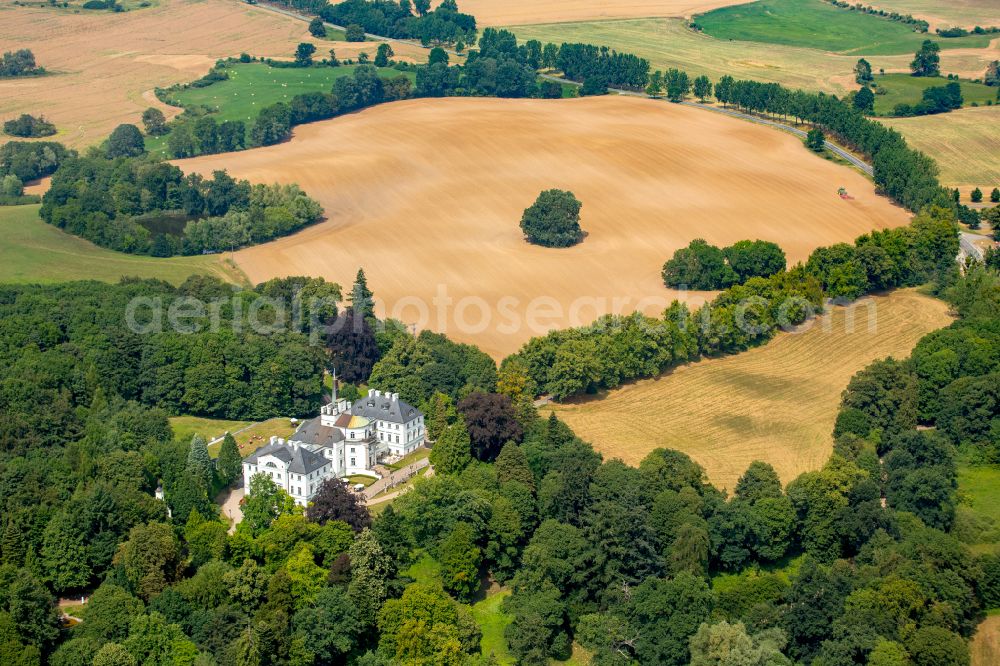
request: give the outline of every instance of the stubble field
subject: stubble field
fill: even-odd
[[[626,18],[661,17],[689,17],[695,14],[731,5],[742,4],[751,0],[551,0],[543,2],[536,0],[460,0],[459,10],[474,15],[479,26],[494,26]]]
[[[853,311],[854,331],[849,333],[847,312],[842,308],[833,309],[831,315],[802,333],[781,334],[769,344],[734,356],[704,360],[679,368],[656,379],[641,381],[614,391],[601,398],[554,407],[555,413],[608,458],[617,457],[634,466],[654,448],[665,447],[684,451],[705,468],[712,483],[732,491],[738,478],[755,459],[771,463],[785,484],[803,472],[818,468],[828,459],[832,448],[832,431],[841,395],[852,375],[876,359],[887,357],[906,358],[920,337],[951,322],[945,303],[910,290],[899,290],[887,296],[874,296],[859,302]],[[871,311],[877,325],[873,333],[867,328]]]
[[[940,168],[940,178],[943,185],[970,189],[976,186],[989,190],[1000,185],[1000,106],[969,108],[945,114],[913,118],[879,119],[884,123],[900,131],[911,145],[933,157]]]
[[[978,25],[982,27],[1000,25],[1000,4],[993,0],[873,0],[870,4],[878,8],[911,15],[929,22],[932,30],[937,28],[958,27],[972,28]]]
[[[297,182],[324,205],[328,220],[287,238],[237,252],[235,260],[253,282],[286,275],[317,275],[349,285],[359,265],[365,268],[384,313],[472,342],[498,358],[517,349],[525,340],[553,328],[586,324],[603,312],[643,310],[656,315],[676,296],[698,303],[705,294],[670,292],[663,287],[659,270],[673,251],[699,236],[722,246],[747,237],[778,241],[793,261],[805,259],[816,246],[850,240],[871,229],[907,224],[910,215],[878,196],[864,176],[810,154],[796,137],[717,114],[650,100],[610,97],[564,100],[443,99],[399,102],[296,128],[293,140],[278,146],[180,161],[183,170],[207,173],[220,167],[254,182]],[[526,244],[518,226],[521,214],[542,189],[571,189],[583,203],[581,224],[589,236],[574,249],[549,249]],[[835,192],[844,185],[856,199],[843,202]]]
[[[55,123],[60,133],[52,138],[72,147],[83,147],[100,142],[120,123],[139,123],[142,110],[155,105],[170,113],[172,108],[159,104],[151,90],[195,79],[205,74],[217,60],[247,52],[257,56],[290,58],[297,44],[306,40],[316,43],[319,56],[334,47],[342,58],[356,53],[360,46],[314,39],[308,34],[307,23],[230,0],[163,0],[158,6],[122,13],[101,12],[76,14],[47,8],[14,6],[9,0],[1,0],[0,5],[0,42],[4,47],[30,45],[39,64],[51,72],[50,76],[0,80],[0,121],[23,113],[42,114]],[[399,56],[423,51],[415,47],[393,45]],[[378,44],[365,42],[363,48],[373,55]]]

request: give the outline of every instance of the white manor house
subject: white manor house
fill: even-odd
[[[367,395],[353,402],[337,398],[335,387],[330,404],[323,405],[319,416],[304,422],[287,440],[273,436],[270,442],[243,460],[244,487],[249,491],[251,477],[261,473],[267,474],[300,505],[305,506],[325,479],[360,474],[378,477],[373,468],[383,459],[403,457],[425,443],[424,413],[398,398],[398,394],[371,389]]]

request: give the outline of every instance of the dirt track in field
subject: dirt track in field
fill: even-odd
[[[284,275],[320,275],[349,286],[358,267],[364,267],[383,312],[476,344],[497,357],[512,352],[531,336],[575,324],[587,324],[601,312],[642,310],[656,315],[674,296],[697,302],[703,294],[678,294],[662,287],[661,264],[677,249],[698,236],[721,245],[748,237],[779,241],[793,261],[805,259],[816,246],[851,240],[867,230],[907,224],[909,215],[874,193],[871,183],[857,173],[810,154],[795,137],[746,122],[652,100],[608,97],[556,101],[458,98],[408,101],[380,106],[337,119],[297,127],[293,138],[282,145],[179,162],[184,170],[208,173],[219,167],[256,182],[297,182],[324,205],[328,220],[295,235],[236,253],[236,261],[253,282]],[[526,244],[518,226],[523,209],[548,187],[572,190],[583,203],[581,224],[590,236],[573,249],[550,249]],[[844,185],[856,199],[843,202],[836,193]]]
[[[4,49],[31,47],[39,64],[53,73],[45,77],[0,80],[0,122],[23,113],[45,116],[56,124],[59,133],[54,139],[78,148],[101,142],[119,123],[139,123],[144,108],[163,105],[150,100],[152,88],[190,81],[204,75],[218,59],[246,52],[259,56],[290,58],[298,42],[311,41],[317,45],[317,57],[325,56],[330,48],[336,48],[340,58],[355,56],[359,46],[311,38],[306,23],[231,0],[162,0],[160,6],[121,13],[98,11],[74,13],[67,10],[14,6],[7,0],[0,3],[0,46]],[[415,47],[394,47],[402,59],[408,55],[425,58],[426,53]],[[373,57],[377,44],[365,43],[365,48]],[[0,136],[0,144],[9,137]]]
[[[617,457],[634,466],[656,447],[682,450],[704,467],[712,483],[732,491],[739,477],[755,459],[772,464],[785,484],[803,472],[821,467],[832,453],[832,432],[841,396],[852,375],[876,359],[887,357],[906,358],[920,337],[951,322],[945,302],[902,289],[888,295],[863,299],[849,312],[836,307],[829,316],[812,322],[803,333],[781,334],[769,344],[740,354],[686,365],[655,379],[644,380],[608,393],[605,397],[555,407],[556,414],[607,458]]]
[[[459,0],[459,10],[476,16],[478,26],[518,25],[592,20],[657,17],[687,17],[721,7],[745,3],[753,0],[551,0]]]

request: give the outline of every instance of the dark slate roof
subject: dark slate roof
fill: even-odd
[[[293,441],[301,442],[310,446],[327,447],[331,447],[337,442],[345,440],[343,432],[336,428],[322,425],[320,416],[303,422],[296,431],[289,439]]]
[[[329,462],[318,454],[301,447],[295,447],[288,444],[279,442],[262,447],[246,458],[245,461],[254,464],[259,464],[259,458],[270,455],[288,463],[288,472],[299,474],[309,474],[321,468]]]
[[[391,400],[384,394],[380,396],[364,396],[353,403],[352,414],[363,416],[373,420],[383,420],[402,424],[412,420],[422,413],[409,404],[401,400]]]

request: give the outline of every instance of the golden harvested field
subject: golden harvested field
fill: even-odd
[[[659,313],[675,296],[697,302],[703,295],[666,291],[660,279],[661,264],[676,250],[699,236],[722,246],[747,237],[778,241],[793,261],[805,259],[816,246],[850,240],[871,229],[905,225],[910,215],[874,193],[872,184],[858,173],[811,155],[794,136],[722,115],[648,99],[605,97],[559,100],[456,98],[399,102],[296,128],[291,141],[276,146],[177,162],[184,170],[208,173],[220,167],[254,182],[297,182],[324,205],[328,219],[293,236],[236,252],[236,261],[254,283],[276,276],[316,274],[349,286],[359,265],[364,267],[383,313],[475,343],[496,357],[512,352],[529,338],[551,329],[590,323],[596,315],[611,311]],[[581,224],[590,236],[572,249],[552,249],[526,244],[519,228],[520,217],[542,189],[571,189],[583,203]],[[856,199],[843,202],[835,192],[844,185]]]
[[[704,466],[712,483],[730,490],[751,462],[760,458],[773,465],[785,484],[801,473],[822,466],[832,451],[831,435],[841,395],[852,375],[874,360],[890,356],[905,358],[921,336],[950,322],[945,303],[909,290],[899,290],[889,295],[867,298],[855,307],[853,332],[849,332],[845,310],[838,307],[803,333],[784,333],[768,344],[734,356],[706,360],[683,366],[656,379],[644,380],[582,403],[553,406],[555,413],[607,458],[617,457],[633,465],[659,446],[683,451]],[[874,332],[869,330],[868,321],[877,323]]]
[[[972,666],[993,666],[1000,662],[1000,615],[989,615],[979,626],[970,644],[971,660]]]
[[[479,26],[495,26],[626,18],[663,17],[687,17],[722,7],[746,3],[753,0],[549,0],[542,2],[535,0],[462,0],[459,5],[460,10],[475,16]]]
[[[942,184],[953,187],[958,186],[964,190],[977,186],[991,189],[1000,185],[1000,106],[969,108],[945,114],[915,118],[879,119],[884,123],[900,131],[912,146],[932,156],[940,167]]]
[[[783,45],[721,40],[689,30],[685,20],[654,18],[648,19],[582,22],[559,24],[517,26],[513,28],[519,40],[537,39],[544,43],[581,42],[605,45],[620,51],[631,52],[648,59],[653,69],[681,68],[693,76],[705,74],[715,81],[724,75],[778,83],[794,88],[841,94],[857,89],[852,72],[859,57],[833,54],[814,49]],[[989,48],[945,50],[941,52],[942,72],[958,74],[964,78],[981,79],[990,61],[1000,59],[1000,37]],[[912,55],[866,56],[876,72],[882,67],[888,72],[908,72]]]
[[[30,46],[39,64],[53,73],[46,77],[0,80],[0,122],[22,113],[43,114],[55,123],[60,133],[54,139],[76,148],[98,143],[120,123],[139,123],[141,112],[150,105],[164,108],[152,93],[152,89],[190,81],[204,75],[218,59],[246,52],[254,55],[290,58],[298,42],[316,42],[319,55],[334,47],[346,57],[356,50],[346,44],[310,38],[306,23],[233,0],[164,0],[156,7],[122,13],[96,12],[79,14],[44,8],[14,7],[9,0],[1,0],[0,5],[0,43],[5,49],[15,46]],[[371,43],[368,49],[373,56],[377,44]]]
[[[870,4],[878,8],[911,15],[929,22],[932,30],[941,27],[960,27],[971,28],[977,25],[985,27],[1000,25],[1000,4],[995,0],[873,0]]]

